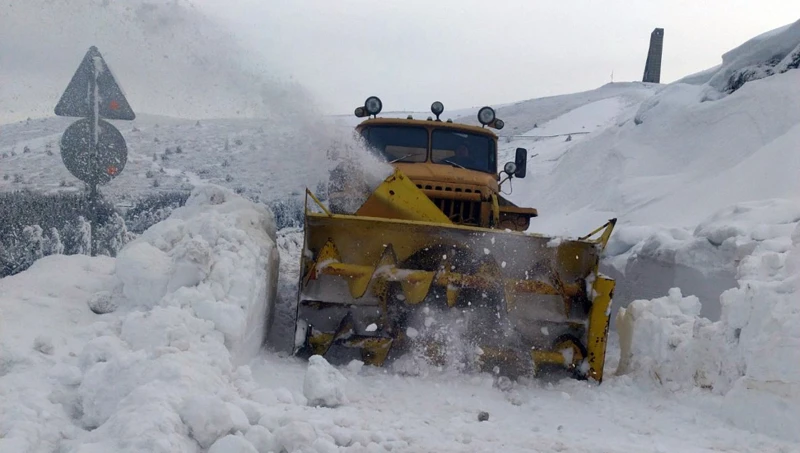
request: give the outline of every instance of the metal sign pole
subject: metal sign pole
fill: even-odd
[[[88,164],[91,168],[91,174],[96,176],[97,172],[96,164],[97,160],[98,130],[98,108],[99,110],[97,87],[97,61],[92,57],[92,77],[90,77],[89,92],[90,118],[90,150],[89,154],[90,158]],[[90,189],[89,197],[90,215],[90,256],[96,256],[97,210],[97,183],[96,178],[92,178],[89,183]]]

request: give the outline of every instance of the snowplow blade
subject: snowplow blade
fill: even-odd
[[[599,257],[615,223],[614,219],[591,233],[599,239],[555,239],[540,235],[452,224],[431,201],[398,171],[386,180],[354,215],[332,214],[307,190],[304,247],[300,276],[296,322],[295,355],[329,354],[335,347],[355,350],[366,364],[381,365],[396,351],[404,351],[415,341],[416,333],[430,323],[424,320],[417,329],[409,329],[418,311],[453,311],[469,313],[460,341],[469,341],[480,351],[478,361],[486,367],[525,363],[533,372],[551,364],[601,382],[614,281],[596,274]],[[434,350],[441,346],[431,339],[426,349]],[[309,200],[320,208],[318,213],[310,210]]]

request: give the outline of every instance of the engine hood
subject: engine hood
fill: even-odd
[[[487,197],[490,193],[498,193],[498,185],[497,176],[481,172],[459,168],[447,165],[428,163],[396,163],[392,164],[416,183],[425,182],[429,182],[441,185],[454,185],[471,186],[477,189]]]

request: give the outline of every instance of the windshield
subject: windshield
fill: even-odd
[[[370,126],[363,130],[362,135],[373,150],[389,162],[426,162],[428,145],[428,134],[426,128],[402,126]]]
[[[469,169],[490,173],[496,173],[496,164],[493,140],[486,136],[442,129],[432,131],[432,161],[436,163],[449,164]]]

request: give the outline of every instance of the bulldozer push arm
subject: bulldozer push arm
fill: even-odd
[[[432,201],[397,169],[354,214],[334,214],[325,207],[311,191],[306,190],[304,250],[302,255],[296,318],[295,355],[328,355],[335,346],[357,351],[366,363],[380,366],[409,340],[404,322],[407,312],[434,304],[450,310],[470,310],[481,304],[489,305],[476,326],[496,316],[512,328],[512,332],[492,327],[470,336],[481,350],[480,360],[486,365],[527,361],[534,372],[547,367],[563,367],[579,377],[602,381],[614,281],[598,273],[599,258],[615,225],[615,218],[583,238],[573,239],[552,238],[536,234],[453,224]]]

